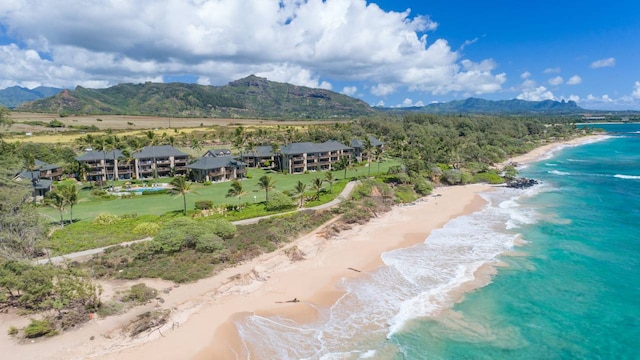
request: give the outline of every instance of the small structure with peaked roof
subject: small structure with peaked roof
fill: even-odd
[[[230,150],[225,148],[220,148],[218,149],[212,149],[207,151],[203,156],[204,157],[217,157],[228,156],[232,156],[232,154]]]

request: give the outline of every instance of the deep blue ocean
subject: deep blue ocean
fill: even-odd
[[[559,149],[544,159],[519,170],[521,175],[541,180],[542,184],[526,190],[500,189],[483,195],[489,204],[481,211],[457,218],[432,233],[423,244],[382,254],[386,266],[357,280],[344,281],[341,285],[347,292],[331,309],[322,309],[321,319],[313,324],[298,325],[285,319],[250,316],[236,322],[240,335],[255,359],[608,359],[640,359],[640,124],[599,126],[613,133],[607,138],[578,146]],[[472,280],[488,264],[495,266],[496,272],[487,284],[459,298],[455,295],[464,284]]]

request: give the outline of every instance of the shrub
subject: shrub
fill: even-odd
[[[207,221],[213,228],[214,235],[215,234],[223,239],[229,239],[234,237],[237,233],[237,229],[235,225],[228,221],[224,219],[220,218],[213,218]]]
[[[395,188],[395,195],[397,200],[402,203],[409,203],[415,201],[417,198],[416,194],[414,191],[412,186],[408,185],[400,185]]]
[[[125,308],[124,304],[120,302],[116,301],[110,301],[112,302],[102,303],[101,305],[97,311],[97,314],[101,317],[105,317],[120,314],[124,312]]]
[[[429,194],[433,191],[433,186],[430,182],[426,181],[423,177],[419,176],[416,176],[411,179],[411,183],[412,183],[417,194],[424,196]]]
[[[136,225],[132,232],[137,235],[146,236],[153,236],[157,234],[159,230],[160,226],[156,223],[146,222],[144,222],[137,225]]]
[[[460,183],[463,184],[467,184],[472,183],[473,179],[473,178],[472,174],[468,171],[463,169],[462,171],[461,169],[461,174]]]
[[[213,201],[209,200],[200,200],[195,202],[195,209],[198,210],[208,210],[213,208]]]
[[[294,207],[295,205],[294,201],[290,197],[283,193],[278,191],[272,191],[269,195],[269,199],[266,204],[266,211],[279,211],[289,209]]]
[[[8,335],[13,336],[17,335],[19,331],[19,329],[14,326],[10,326],[8,330]]]
[[[449,169],[444,171],[443,170],[442,179],[442,180],[448,184],[453,185],[460,184],[462,180],[462,174],[459,170],[455,169]]]
[[[195,249],[197,252],[210,253],[223,249],[222,241],[219,237],[214,235],[215,236],[201,237],[195,240]]]
[[[101,225],[108,225],[113,224],[120,220],[121,219],[117,216],[112,214],[106,213],[100,213],[93,221],[94,224]]]
[[[472,181],[475,183],[480,183],[499,184],[504,182],[504,179],[494,172],[482,172],[474,175]]]
[[[26,338],[36,338],[44,336],[48,336],[48,337],[56,335],[58,333],[53,322],[47,319],[39,320],[32,319],[30,323],[23,329],[24,334]]]
[[[212,182],[210,181],[206,181],[202,184],[205,186],[211,186],[212,184]]]
[[[122,297],[120,301],[127,302],[132,302],[138,304],[143,304],[153,299],[157,296],[157,290],[153,288],[149,287],[143,283],[133,285]]]

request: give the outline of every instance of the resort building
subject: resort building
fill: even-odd
[[[122,151],[116,149],[108,152],[95,150],[91,150],[84,154],[75,158],[78,162],[87,166],[86,171],[83,176],[83,181],[105,182],[109,180],[118,179],[130,179],[132,172],[129,166],[123,161],[124,157]]]
[[[185,167],[190,170],[191,178],[195,181],[210,181],[214,182],[245,178],[246,170],[244,163],[229,156],[210,156],[208,157],[203,157]]]
[[[177,175],[186,175],[187,171],[187,165],[189,161],[189,155],[169,145],[161,145],[159,146],[149,146],[134,154],[135,162],[135,177],[138,179],[160,177],[169,177]]]
[[[323,143],[313,143],[309,142],[293,143],[285,147],[281,148],[281,159],[280,163],[281,169],[290,173],[302,173],[308,171],[332,170],[332,165],[335,165],[341,158],[345,157],[350,160],[353,153],[353,149],[337,141],[329,140]]]
[[[368,156],[364,140],[359,139],[355,139],[351,141],[351,146],[354,151],[353,156],[360,162]],[[372,136],[367,136],[370,142],[372,147],[372,149],[377,148],[383,149],[384,143]]]
[[[177,175],[186,175],[189,158],[188,154],[182,152],[168,145],[146,147],[133,155],[133,159],[127,160],[121,150],[113,150],[108,152],[93,150],[89,151],[83,155],[76,157],[77,161],[82,164],[86,164],[88,168],[82,180],[89,181],[104,182],[115,179],[122,180],[135,178],[140,179],[144,178],[163,177],[167,177]]]
[[[39,174],[39,178],[43,179],[47,179],[57,181],[61,180],[63,174],[63,170],[62,166],[51,164],[46,163],[37,159],[36,158],[34,162],[35,166],[35,170],[37,170]]]
[[[270,145],[263,146],[257,146],[252,150],[246,152],[242,154],[242,161],[250,167],[254,167],[269,168],[277,166],[275,156],[273,152],[273,147]]]
[[[33,193],[37,200],[42,200],[46,193],[52,190],[52,186],[53,180],[46,178],[40,178],[41,173],[38,169],[33,171],[24,171],[15,176],[14,179],[19,182],[24,181],[28,181],[32,184],[33,188]]]

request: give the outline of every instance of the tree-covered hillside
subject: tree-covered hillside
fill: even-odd
[[[113,114],[191,117],[285,118],[331,118],[352,117],[370,114],[375,111],[365,102],[330,91],[274,82],[253,75],[219,87],[180,83],[167,83],[121,84],[105,89],[91,89],[79,87],[72,91],[66,90],[55,96],[23,104],[16,108],[21,111],[28,111],[67,114]]]

